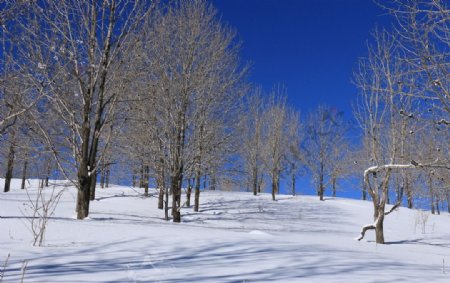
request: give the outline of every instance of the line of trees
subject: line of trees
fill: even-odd
[[[449,159],[449,89],[448,58],[449,50],[448,9],[442,1],[393,1],[387,8],[398,22],[397,31],[376,30],[368,49],[368,56],[359,61],[352,80],[360,91],[354,109],[355,120],[362,134],[359,140],[348,138],[352,125],[345,120],[343,113],[325,104],[303,116],[287,103],[287,90],[279,85],[268,92],[246,81],[249,67],[238,58],[240,45],[234,30],[222,22],[213,6],[205,0],[179,0],[166,3],[118,0],[102,1],[19,1],[9,0],[0,14],[2,47],[0,73],[0,133],[2,170],[5,174],[4,192],[9,191],[12,177],[21,177],[24,189],[27,177],[39,177],[43,186],[48,186],[50,176],[71,180],[78,190],[76,208],[78,220],[87,217],[91,200],[95,199],[96,186],[107,187],[110,182],[124,180],[143,189],[144,196],[150,196],[153,184],[158,198],[158,208],[163,210],[166,219],[181,222],[181,208],[191,206],[192,192],[194,211],[200,211],[200,189],[244,188],[256,195],[268,189],[275,201],[283,180],[287,183],[286,192],[296,193],[297,176],[308,173],[319,197],[323,201],[327,187],[335,197],[344,179],[361,180],[362,199],[372,199],[374,210],[374,223],[363,227],[361,239],[367,229],[376,229],[377,243],[384,243],[383,224],[387,204],[401,205],[404,199],[408,207],[413,208],[420,199],[427,199],[433,213],[438,213],[450,200]]]

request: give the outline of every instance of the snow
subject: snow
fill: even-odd
[[[331,198],[321,203],[316,197],[279,195],[277,201],[272,201],[269,193],[254,197],[251,193],[210,191],[202,192],[200,212],[196,213],[190,208],[182,208],[182,224],[163,221],[163,211],[157,209],[156,191],[148,198],[144,198],[141,190],[120,186],[97,190],[97,199],[91,203],[91,211],[89,219],[81,221],[74,219],[76,190],[72,188],[66,189],[50,222],[43,247],[31,246],[32,237],[23,204],[27,202],[26,192],[20,190],[20,180],[13,180],[12,191],[0,194],[0,273],[3,269],[3,261],[11,254],[4,273],[3,282],[20,282],[22,275],[21,266],[27,262],[24,282],[280,282],[444,282],[450,282],[450,214],[422,216],[425,212],[401,208],[387,216],[385,222],[385,238],[388,244],[378,246],[374,241],[374,233],[370,230],[362,242],[354,241],[363,224],[372,221],[372,203],[356,200]],[[36,192],[37,181],[31,181],[30,194]],[[423,222],[417,220],[426,218],[425,233],[421,233]]]

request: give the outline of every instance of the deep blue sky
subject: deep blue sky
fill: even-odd
[[[390,17],[371,0],[212,0],[223,21],[236,29],[239,38],[243,43],[241,55],[243,60],[253,62],[250,81],[263,86],[268,92],[274,84],[283,83],[287,88],[289,101],[303,113],[313,110],[320,104],[326,104],[344,112],[347,119],[352,119],[352,105],[356,97],[356,89],[351,83],[352,71],[356,66],[358,58],[366,55],[367,41],[371,37],[371,33],[376,26],[381,27],[389,25]],[[314,194],[314,189],[307,175],[298,179],[298,191],[303,194]],[[348,182],[338,196],[360,198],[360,192],[352,182]],[[282,186],[286,190],[285,182]],[[327,189],[326,194],[331,194]]]
[[[374,27],[388,25],[389,18],[372,0],[212,0],[223,21],[236,29],[239,39],[243,42],[242,51],[242,59],[253,63],[250,80],[261,85],[268,91],[276,84],[280,83],[286,85],[290,102],[298,107],[302,112],[306,112],[324,103],[344,111],[347,117],[351,117],[351,102],[355,99],[356,90],[351,81],[352,70],[356,66],[357,58],[366,55],[366,41]]]

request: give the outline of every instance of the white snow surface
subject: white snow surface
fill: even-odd
[[[354,240],[363,225],[373,220],[371,202],[337,198],[329,198],[322,202],[316,197],[279,195],[277,201],[272,201],[269,194],[254,196],[250,193],[207,191],[201,193],[200,213],[190,208],[182,208],[182,224],[163,221],[163,211],[157,209],[157,192],[151,189],[151,197],[143,198],[141,189],[118,186],[106,189],[98,188],[96,200],[91,202],[89,219],[75,220],[75,207],[76,191],[73,187],[66,190],[49,224],[43,247],[33,247],[24,205],[27,201],[26,192],[20,190],[20,180],[13,180],[12,191],[0,194],[0,273],[4,273],[3,282],[20,282],[22,277],[21,265],[27,261],[24,282],[426,282],[450,282],[450,217],[448,213],[428,216],[423,234],[422,223],[417,223],[426,212],[401,208],[385,218],[385,245],[375,244],[373,231],[368,231],[365,239],[359,242]],[[37,181],[31,181],[28,190],[32,196],[36,191]],[[10,257],[5,269],[3,263],[9,253]]]

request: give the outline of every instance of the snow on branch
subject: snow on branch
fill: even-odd
[[[391,169],[404,169],[423,168],[427,167],[430,168],[441,168],[450,170],[450,165],[446,164],[437,164],[438,160],[436,160],[432,163],[426,164],[419,163],[413,160],[412,159],[410,164],[388,164],[371,166],[364,171],[364,181],[368,183],[368,177],[370,173],[376,173],[384,170]]]

